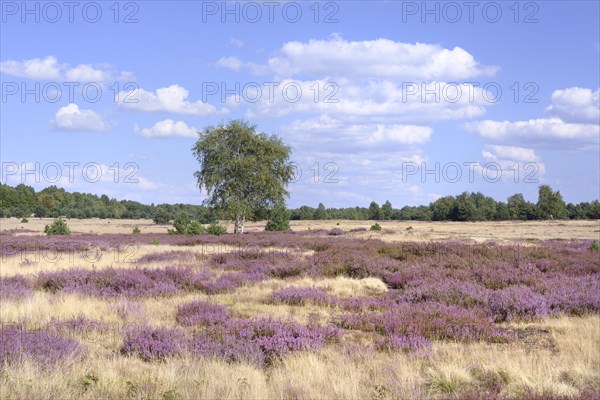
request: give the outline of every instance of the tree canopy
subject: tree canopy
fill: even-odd
[[[293,176],[293,167],[289,160],[291,148],[283,143],[279,136],[256,132],[256,126],[242,120],[232,120],[227,125],[211,126],[207,127],[200,133],[199,138],[192,149],[194,155],[200,164],[200,169],[194,173],[200,189],[205,188],[207,195],[203,203],[213,208],[225,219],[234,221],[234,233],[243,233],[244,223],[263,211],[274,207],[288,196],[287,185]]]

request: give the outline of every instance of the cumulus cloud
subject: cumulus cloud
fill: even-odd
[[[516,183],[521,181],[526,182],[533,182],[546,172],[545,165],[536,154],[534,149],[514,146],[486,145],[482,152],[483,162],[473,166],[478,176],[482,176],[494,180],[496,176],[506,182],[512,181]]]
[[[197,129],[193,127],[189,127],[184,121],[175,121],[171,119],[167,119],[156,123],[150,128],[145,128],[141,129],[142,136],[149,137],[186,137],[195,138],[197,135]]]
[[[112,81],[121,81],[134,78],[130,72],[124,71],[116,73],[108,65],[94,66],[90,64],[82,64],[72,67],[68,64],[64,63],[59,63],[56,57],[52,56],[48,56],[43,59],[37,58],[19,61],[13,60],[9,60],[0,62],[0,72],[14,76],[40,80],[47,80],[60,79],[71,82],[89,82],[106,83]]]
[[[216,65],[222,67],[238,71],[244,64],[239,58],[235,57],[224,57],[219,59],[216,63]]]
[[[61,79],[61,68],[56,58],[57,57],[49,56],[43,59],[37,58],[21,61],[9,60],[0,62],[0,72],[19,77],[25,77],[33,79],[42,79],[46,80],[53,79]]]
[[[287,79],[281,81],[273,88],[271,93],[264,87],[257,97],[252,93],[246,93],[245,97],[252,99],[257,98],[256,102],[248,104],[247,117],[282,117],[290,114],[309,113],[325,114],[349,121],[399,123],[420,123],[432,121],[473,118],[483,115],[488,104],[485,99],[484,89],[467,84],[450,85],[444,82],[432,82],[421,85],[405,85],[382,81],[363,84],[342,80],[331,82],[326,79],[311,81],[298,81]],[[231,100],[233,95],[226,100]]]
[[[464,124],[464,128],[486,140],[498,143],[516,143],[543,146],[551,148],[569,146],[575,149],[579,149],[599,144],[600,132],[600,126],[591,124],[567,123],[558,118],[540,119],[532,119],[525,121],[497,121],[489,120],[469,122]]]
[[[593,91],[588,88],[573,87],[561,90],[555,90],[552,94],[552,104],[545,109],[552,115],[558,117],[566,122],[585,123],[593,123],[598,124],[600,121],[600,101],[599,90]]]
[[[393,124],[348,124],[327,115],[323,115],[319,117],[302,121],[298,120],[294,121],[286,130],[294,140],[311,143],[339,145],[340,140],[349,147],[358,146],[371,146],[397,144],[415,145],[427,143],[432,135],[433,130],[428,126]]]
[[[529,146],[535,145],[547,148],[556,148],[576,150],[597,150],[600,139],[600,127],[598,103],[599,91],[593,92],[589,89],[573,87],[561,90],[555,90],[552,95],[552,104],[545,109],[554,116],[550,118],[541,118],[518,121],[499,121],[489,120],[468,122],[463,125],[464,129],[475,134],[489,142],[502,145],[513,144]]]
[[[284,44],[274,57],[268,59],[266,63],[267,70],[279,76],[288,77],[303,75],[322,77],[327,76],[377,79],[428,80],[462,80],[475,77],[492,75],[498,70],[497,66],[481,66],[470,53],[458,46],[448,50],[436,44],[418,43],[404,43],[382,38],[374,40],[356,41],[348,41],[337,35],[335,35],[326,40],[311,40],[307,42],[292,41]]]
[[[487,150],[483,150],[482,154],[484,158],[492,160],[505,159],[509,159],[517,161],[537,161],[539,160],[533,149],[521,147],[511,146],[490,145],[486,145]]]
[[[75,103],[71,103],[66,106],[60,108],[55,115],[55,119],[50,122],[51,127],[55,130],[62,131],[77,131],[84,132],[105,131],[111,128],[96,112],[92,110],[80,109]]]
[[[157,89],[155,93],[147,91],[143,89],[135,89],[128,91],[122,91],[117,94],[115,101],[122,107],[134,110],[148,112],[169,112],[178,114],[202,116],[212,114],[217,112],[216,108],[212,105],[201,101],[191,102],[187,100],[189,94],[188,90],[176,84],[166,87]]]

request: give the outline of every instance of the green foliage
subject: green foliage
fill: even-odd
[[[593,252],[597,252],[599,251],[599,247],[597,241],[594,240],[590,245],[588,248],[588,250]]]
[[[256,127],[243,120],[232,120],[227,125],[211,126],[205,128],[192,149],[194,155],[200,164],[200,169],[194,173],[200,188],[205,187],[207,194],[204,204],[215,208],[222,217],[234,221],[234,233],[242,233],[245,221],[253,218],[259,210],[272,207],[278,202],[283,201],[288,194],[286,188],[293,175],[293,166],[288,162],[291,148],[283,144],[280,138],[275,135],[268,136],[264,133],[256,133]]]
[[[369,219],[374,220],[378,220],[382,219],[381,216],[381,210],[378,204],[374,201],[372,201],[369,206]]]
[[[206,232],[212,235],[216,235],[219,236],[226,233],[226,231],[227,231],[225,227],[217,223],[212,223],[206,228]]]
[[[432,220],[439,221],[452,220],[455,207],[455,198],[452,196],[447,196],[440,198],[431,204],[432,214]]]
[[[154,240],[149,243],[152,245],[156,245],[156,246],[160,245],[160,242],[158,240]]]
[[[55,219],[53,223],[50,225],[46,225],[44,231],[48,236],[53,235],[68,235],[71,233],[69,228],[67,224],[63,219],[59,217],[59,218]]]
[[[466,191],[457,197],[455,203],[455,207],[454,211],[455,219],[459,221],[472,221],[476,220],[476,212],[477,210],[475,202],[472,196],[470,196]]]
[[[192,220],[188,226],[187,229],[187,234],[194,235],[198,235],[202,234],[206,232],[206,230],[203,225],[199,222],[195,220]]]
[[[539,195],[537,205],[538,216],[542,219],[563,219],[567,217],[567,210],[560,191],[553,192],[550,186],[546,185],[539,186]]]
[[[328,219],[328,214],[325,207],[323,203],[319,203],[318,207],[317,208],[314,212],[313,217],[314,220],[324,220]]]
[[[179,213],[176,218],[173,225],[175,229],[170,229],[167,231],[171,234],[182,234],[197,235],[205,233],[205,229],[203,225],[199,222],[195,220],[191,220],[186,213]]]
[[[170,221],[170,216],[166,209],[161,207],[157,207],[154,214],[153,219],[156,225],[157,224],[166,224]]]
[[[136,225],[133,229],[132,233],[135,234],[140,234],[141,232],[140,228],[137,226]]]
[[[392,205],[388,199],[381,207],[381,218],[384,220],[388,220],[392,219],[393,209]]]
[[[381,231],[382,229],[382,228],[378,223],[376,223],[374,224],[370,227],[371,232],[372,231]]]
[[[187,233],[188,225],[190,224],[190,220],[189,216],[185,213],[179,213],[175,219],[173,225],[175,229],[175,233],[180,234],[185,234]]]
[[[28,223],[29,222],[27,218],[22,218],[21,221],[21,223]]]
[[[285,203],[282,202],[275,205],[275,207],[271,210],[270,217],[266,224],[265,229],[267,231],[289,231],[290,229],[289,222],[290,218],[289,213],[285,206]]]

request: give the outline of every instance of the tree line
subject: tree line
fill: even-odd
[[[538,200],[535,204],[525,200],[522,194],[516,194],[509,197],[505,203],[479,193],[462,193],[456,196],[445,196],[427,205],[394,208],[389,200],[381,205],[374,201],[367,207],[327,208],[321,203],[316,208],[304,205],[288,211],[291,220],[315,220],[338,219],[361,220],[410,220],[433,221],[477,221],[510,220],[571,219],[600,219],[600,205],[598,201],[565,204],[560,193],[553,191],[547,184],[539,187]],[[100,196],[89,193],[69,192],[55,186],[49,186],[38,192],[32,187],[22,184],[15,187],[0,183],[0,217],[10,217],[25,218],[32,215],[36,217],[99,218],[132,219],[152,219],[158,223],[168,223],[182,213],[204,224],[214,222],[217,218],[217,213],[212,208],[203,205],[173,204],[146,205],[135,201],[125,200],[119,201],[104,194]],[[268,212],[257,212],[251,220],[264,220],[269,218]]]
[[[582,202],[577,204],[565,203],[559,191],[553,191],[549,185],[541,185],[538,192],[538,201],[534,203],[525,200],[523,195],[519,193],[509,196],[506,202],[498,201],[479,192],[474,193],[464,192],[456,196],[447,196],[440,198],[426,206],[405,206],[401,208],[394,208],[389,200],[381,206],[373,200],[368,207],[327,208],[320,202],[317,208],[305,206],[290,210],[290,220],[312,220],[335,219],[366,220],[409,220],[432,221],[483,221],[506,220],[536,220],[559,219],[600,219],[600,204],[598,200],[590,202]]]
[[[133,201],[111,199],[106,195],[99,196],[87,193],[71,193],[52,185],[36,193],[32,187],[20,184],[14,188],[0,183],[0,217],[12,217],[25,218],[29,216],[44,217],[153,219],[157,223],[163,224],[178,218],[188,230],[186,221],[195,221],[201,224],[213,222],[218,218],[233,221],[235,233],[243,233],[245,221],[268,220],[267,230],[289,230],[288,220],[322,220],[327,219],[380,220],[469,221],[557,219],[600,219],[600,205],[598,200],[576,204],[565,204],[561,194],[547,185],[540,185],[537,204],[526,201],[522,194],[515,194],[502,203],[482,194],[465,192],[455,196],[445,196],[426,206],[406,206],[395,210],[389,200],[381,206],[374,201],[368,207],[326,208],[321,202],[316,209],[306,206],[291,210],[286,209],[285,199],[290,196],[286,188],[294,175],[294,169],[289,161],[291,150],[278,136],[256,131],[256,126],[244,120],[233,120],[228,123],[204,127],[191,150],[200,167],[194,174],[200,189],[205,188],[207,195],[201,206],[185,204],[146,205]]]
[[[85,219],[89,218],[142,219],[153,219],[158,223],[167,223],[181,213],[185,213],[193,219],[203,223],[209,223],[216,220],[214,213],[210,208],[204,206],[185,204],[172,204],[146,205],[135,201],[125,200],[119,201],[104,194],[100,196],[94,194],[75,192],[71,193],[53,185],[36,192],[33,187],[21,184],[14,187],[4,184],[0,184],[0,217],[9,217],[26,218],[32,215],[36,217],[51,217],[56,218],[60,216],[71,218]]]

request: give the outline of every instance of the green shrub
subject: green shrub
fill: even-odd
[[[207,228],[206,230],[209,234],[218,236],[226,233],[226,231],[227,231],[225,227],[217,223],[211,223]]]
[[[206,232],[206,230],[203,225],[199,222],[195,220],[192,220],[188,226],[187,229],[187,234],[194,235],[198,235],[202,234]]]
[[[376,223],[374,224],[370,227],[371,232],[372,231],[381,231],[382,229],[382,228],[378,223]]]
[[[55,219],[53,223],[50,225],[46,225],[44,231],[47,235],[67,235],[71,234],[70,229],[65,221],[60,217],[56,219]]]
[[[135,234],[140,234],[141,232],[141,231],[138,226],[135,226],[133,229],[132,233]]]
[[[160,245],[160,242],[158,240],[154,240],[149,243],[152,245],[158,245],[156,246]]]
[[[267,222],[265,226],[265,231],[289,231],[290,229],[289,223],[290,217],[288,210],[286,208],[284,203],[277,203],[270,213],[270,218]]]
[[[169,214],[168,214],[167,210],[162,207],[157,207],[154,213],[153,217],[153,221],[157,224],[166,224],[169,222],[170,218]]]
[[[175,233],[180,234],[185,234],[187,233],[188,225],[190,224],[190,220],[189,216],[185,213],[181,212],[176,217],[174,221],[173,226],[175,229]]]
[[[21,221],[21,223],[28,223],[29,222],[27,218],[22,218]]]
[[[599,247],[597,241],[594,240],[590,245],[588,248],[588,250],[593,252],[597,252],[599,251]]]

